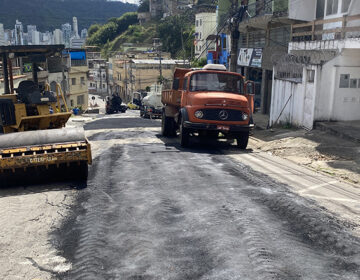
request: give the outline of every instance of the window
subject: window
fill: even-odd
[[[232,74],[218,73],[197,73],[191,76],[190,85],[189,91],[193,92],[202,91],[215,91],[234,93],[240,94],[243,93],[244,86],[243,83],[243,78],[240,76]]]
[[[342,8],[341,12],[343,13],[347,13],[348,12],[351,1],[352,0],[342,0]]]
[[[357,88],[357,79],[350,79],[350,88]]]
[[[72,81],[72,85],[76,85],[76,78],[72,78],[71,81]]]
[[[85,85],[85,77],[81,77],[81,79],[80,77],[81,85]]]
[[[183,90],[187,90],[187,84],[188,78],[185,78],[183,82]]]
[[[202,23],[202,19],[201,18],[199,24],[201,27]]]
[[[309,83],[313,83],[315,78],[315,70],[307,70],[307,80]]]
[[[199,21],[197,19],[196,21],[196,25],[198,28],[199,24]]]
[[[328,0],[327,3],[327,10],[326,15],[330,15],[337,14],[338,10],[338,0]]]
[[[360,79],[358,79],[358,88],[360,88]]]
[[[339,87],[342,88],[349,88],[350,84],[350,74],[341,74],[340,77],[340,83]]]
[[[74,107],[74,100],[70,100],[70,106],[73,107]]]
[[[83,95],[79,95],[78,97],[77,95],[77,104],[80,105],[84,105],[84,96]]]

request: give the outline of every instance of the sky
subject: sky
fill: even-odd
[[[139,2],[139,0],[111,0],[114,1],[119,1],[126,2],[134,4],[138,4]]]

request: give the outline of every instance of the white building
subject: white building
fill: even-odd
[[[23,26],[21,22],[17,20],[16,19],[15,30],[15,45],[24,45],[23,32]]]
[[[5,39],[5,34],[3,24],[0,23],[0,45],[7,45]]]
[[[75,38],[75,37],[71,39],[71,42],[70,47],[75,49],[79,49],[83,47],[85,44],[85,39],[77,38]]]
[[[81,39],[86,39],[88,34],[88,32],[86,28],[84,29],[82,29],[81,32]]]
[[[32,33],[32,44],[35,45],[40,45],[40,33],[39,31],[35,31],[33,32]]]
[[[208,50],[214,50],[216,44],[212,41],[208,41],[206,40],[209,35],[212,35],[217,33],[216,17],[216,13],[201,12],[196,14],[195,19],[195,57],[206,57]]]
[[[33,36],[33,34],[36,30],[37,32],[37,27],[34,25],[27,25],[27,35],[28,39],[27,40],[28,44],[30,44],[35,45],[32,40]]]
[[[79,37],[78,26],[78,22],[76,17],[73,17],[73,35],[77,40]]]
[[[270,119],[271,124],[278,122],[286,122],[311,129],[315,121],[345,121],[360,120],[360,0],[318,0],[316,1],[307,1],[302,9],[297,9],[298,13],[304,12],[311,15],[313,20],[304,24],[292,25],[292,40],[289,44],[289,60],[280,61],[274,68],[274,72]],[[295,78],[285,74],[296,67],[298,74]]]
[[[53,33],[54,33],[54,44],[63,44],[63,35],[61,30],[59,29],[55,29]]]
[[[61,29],[63,33],[63,40],[66,48],[69,48],[70,46],[72,31],[71,25],[68,23],[64,23],[66,24],[62,24]]]

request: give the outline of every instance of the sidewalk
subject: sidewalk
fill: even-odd
[[[332,176],[337,179],[360,186],[360,143],[359,139],[360,129],[360,122],[323,123],[317,124],[317,128],[322,128],[309,131],[299,128],[291,128],[275,127],[271,129],[267,129],[267,124],[268,116],[260,114],[254,114],[254,120],[257,129],[254,132],[250,143],[250,147],[287,159],[299,165],[305,166],[318,172]]]
[[[356,142],[360,143],[360,121],[348,121],[346,122],[317,122],[316,125],[316,129],[319,129],[340,137],[344,139],[347,139]]]

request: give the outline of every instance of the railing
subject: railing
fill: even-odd
[[[345,39],[347,34],[350,32],[359,32],[355,37],[360,37],[360,24],[359,22],[357,26],[348,26],[348,23],[353,21],[360,20],[360,14],[356,15],[350,16],[345,16],[337,18],[321,20],[317,20],[310,22],[302,24],[295,24],[291,26],[291,41],[312,41],[317,40],[340,39]],[[324,29],[324,24],[330,24],[332,23],[341,23],[341,27],[337,27],[326,29]],[[322,36],[326,34],[333,34],[326,39]]]
[[[288,0],[258,0],[256,1],[252,0],[254,1],[249,1],[247,8],[248,13],[246,13],[244,17],[248,19],[254,17],[268,15],[273,15],[280,16],[287,13],[288,11]]]

